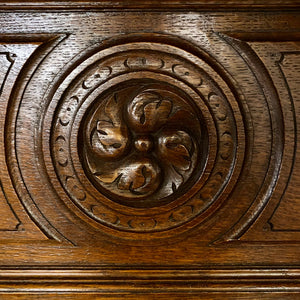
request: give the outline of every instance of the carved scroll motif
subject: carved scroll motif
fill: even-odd
[[[5,83],[8,75],[12,66],[13,66],[14,60],[16,56],[15,54],[7,52],[0,52],[0,96],[1,96],[3,89]]]

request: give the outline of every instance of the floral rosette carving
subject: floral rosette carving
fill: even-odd
[[[84,134],[85,134],[84,159],[94,184],[110,197],[118,202],[136,207],[151,207],[169,202],[171,195],[178,193],[195,174],[199,168],[196,163],[201,153],[201,125],[197,115],[189,100],[185,99],[184,95],[180,95],[169,86],[158,86],[154,84],[140,87],[134,86],[120,89],[96,100],[86,120]]]

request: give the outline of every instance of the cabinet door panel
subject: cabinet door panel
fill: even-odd
[[[300,53],[299,40],[299,16],[297,3],[248,4],[189,3],[124,3],[118,7],[113,2],[50,3],[0,2],[0,163],[0,210],[3,216],[0,220],[0,293],[4,299],[28,297],[34,299],[41,293],[50,298],[61,292],[62,297],[75,299],[106,298],[149,299],[154,292],[158,298],[201,297],[208,299],[252,299],[253,295],[262,299],[297,299],[299,295],[300,223],[298,130]]]

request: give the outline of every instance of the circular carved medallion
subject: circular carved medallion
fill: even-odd
[[[203,132],[199,115],[190,104],[190,99],[179,90],[170,85],[143,80],[123,83],[118,87],[113,87],[106,93],[98,97],[87,111],[81,131],[82,142],[81,155],[87,175],[97,188],[117,202],[136,207],[151,207],[167,203],[184,191],[185,184],[199,176],[204,164],[207,145],[202,142],[201,132]]]
[[[76,206],[87,215],[99,223],[121,231],[136,232],[152,232],[169,230],[201,216],[213,204],[222,201],[220,196],[225,188],[229,192],[239,171],[237,160],[243,158],[236,155],[237,137],[243,126],[237,128],[235,110],[230,106],[234,101],[234,97],[222,78],[205,62],[189,53],[173,46],[157,43],[141,42],[114,46],[97,53],[78,65],[61,86],[59,93],[60,100],[55,112],[51,134],[51,148],[56,173],[65,191]],[[238,147],[243,148],[241,140]]]
[[[139,243],[173,242],[177,238],[186,238],[189,230],[198,226],[193,242],[211,242],[217,239],[231,240],[242,237],[266,209],[267,204],[274,205],[272,194],[285,185],[280,180],[285,146],[289,143],[284,138],[284,129],[293,116],[283,115],[277,92],[268,73],[255,53],[247,43],[215,33],[195,38],[193,44],[178,37],[151,33],[122,35],[78,51],[76,40],[79,36],[66,37],[61,45],[47,43],[42,47],[45,57],[38,63],[34,54],[26,63],[26,76],[21,76],[14,84],[7,108],[4,133],[6,162],[15,190],[31,218],[48,237],[61,241],[71,241],[76,245],[103,240]],[[95,34],[93,40],[102,39]]]

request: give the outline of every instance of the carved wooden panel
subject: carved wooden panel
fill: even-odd
[[[27,4],[18,2],[0,3],[0,212],[0,299],[39,299],[41,292],[46,298],[59,296],[74,299],[93,299],[106,297],[136,299],[169,298],[208,299],[298,299],[300,295],[299,146],[299,89],[300,81],[299,6],[294,0],[284,4],[274,1],[267,7],[257,1],[252,12],[241,4],[221,5],[223,11],[215,11],[216,3],[167,3],[158,4],[142,2],[116,6],[112,3],[63,3],[50,1],[37,7],[38,1]]]

